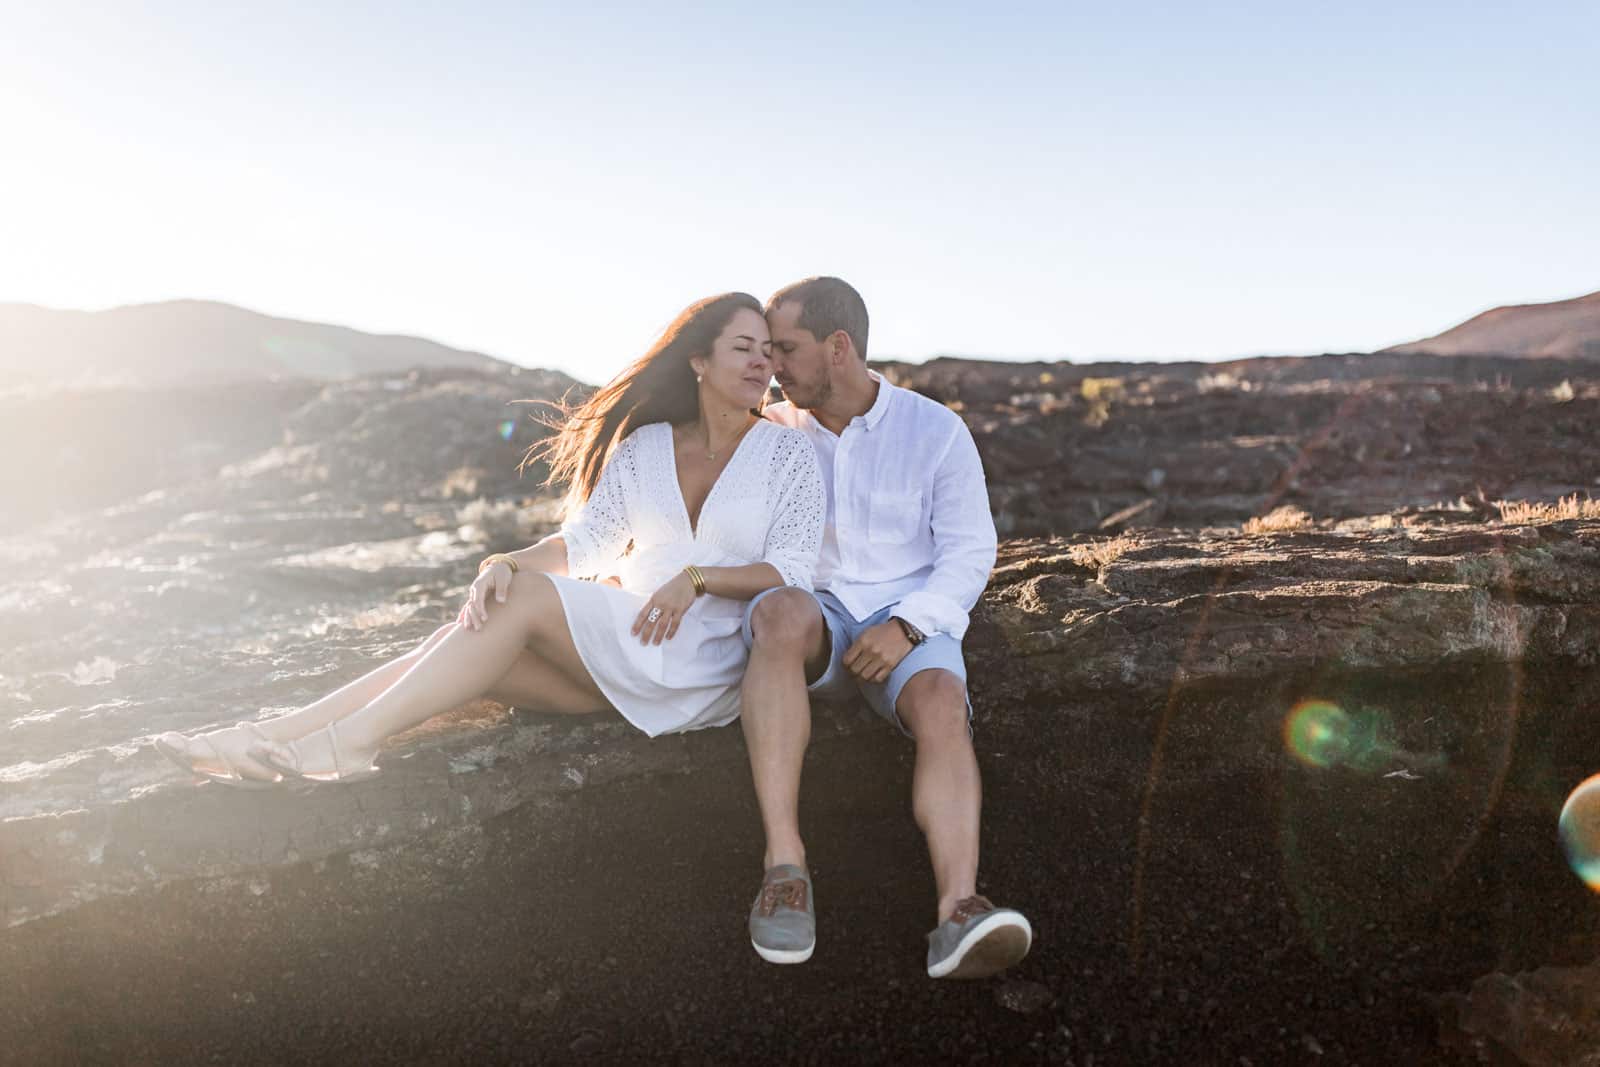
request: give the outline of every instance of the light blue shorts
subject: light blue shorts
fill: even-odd
[[[827,591],[811,592],[821,611],[829,640],[828,663],[821,675],[808,683],[807,691],[815,698],[831,702],[849,701],[859,695],[880,715],[889,720],[907,736],[913,736],[898,716],[896,706],[903,687],[916,674],[928,669],[944,669],[959,677],[965,686],[967,674],[960,640],[943,633],[932,634],[907,654],[882,683],[865,682],[856,678],[843,664],[844,655],[863,631],[888,619],[893,612],[894,604],[884,607],[863,620],[856,620],[839,600]],[[753,645],[751,619],[755,606],[764,597],[787,587],[781,586],[761,592],[747,604],[742,627],[742,634],[747,649]],[[973,711],[969,695],[967,702],[969,734],[972,728]]]

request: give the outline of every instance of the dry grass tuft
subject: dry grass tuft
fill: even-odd
[[[1086,377],[1080,382],[1080,394],[1087,403],[1088,409],[1084,420],[1089,426],[1099,427],[1109,420],[1112,404],[1124,402],[1127,394],[1124,380],[1120,378],[1106,378]]]
[[[1600,500],[1582,499],[1575,493],[1569,497],[1559,499],[1556,503],[1517,501],[1495,501],[1494,506],[1499,509],[1501,521],[1510,524],[1533,524],[1572,519],[1600,518]]]
[[[1280,505],[1264,515],[1250,518],[1242,526],[1242,532],[1252,534],[1299,529],[1312,525],[1312,518],[1307,512],[1293,505]]]
[[[1240,378],[1231,372],[1221,371],[1203,375],[1195,382],[1197,391],[1202,394],[1237,391],[1242,392],[1250,392],[1254,386],[1249,380]]]
[[[1108,540],[1070,546],[1069,553],[1074,563],[1082,567],[1100,570],[1132,548],[1138,543],[1136,539],[1126,534],[1121,534]]]

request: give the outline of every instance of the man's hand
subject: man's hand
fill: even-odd
[[[864,631],[844,655],[843,662],[848,670],[862,681],[882,683],[913,647],[898,622],[891,618]]]

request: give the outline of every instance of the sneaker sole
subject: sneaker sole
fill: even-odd
[[[962,940],[947,958],[928,968],[928,977],[962,979],[987,977],[1011,967],[1024,958],[1031,946],[1032,930],[1027,918],[1018,913],[992,916],[975,926]]]
[[[760,957],[769,962],[777,964],[795,964],[804,962],[810,959],[814,950],[815,942],[803,949],[785,950],[765,948],[751,939],[752,946]]]

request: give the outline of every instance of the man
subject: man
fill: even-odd
[[[747,611],[743,635],[752,652],[741,692],[742,719],[766,835],[765,876],[749,920],[752,943],[764,960],[794,964],[810,958],[815,944],[814,906],[797,813],[801,767],[810,732],[808,693],[826,699],[859,695],[916,742],[913,811],[927,842],[938,892],[937,925],[928,936],[927,970],[931,977],[981,977],[1017,963],[1031,945],[1031,925],[1017,910],[998,908],[976,892],[981,784],[973,747],[961,639],[996,558],[996,535],[977,449],[963,421],[943,405],[894,385],[866,367],[868,316],[858,291],[836,277],[815,277],[780,290],[767,303],[774,373],[786,400],[765,409],[768,418],[807,433],[817,450],[827,492],[828,515],[814,593],[785,586],[755,597]]]

